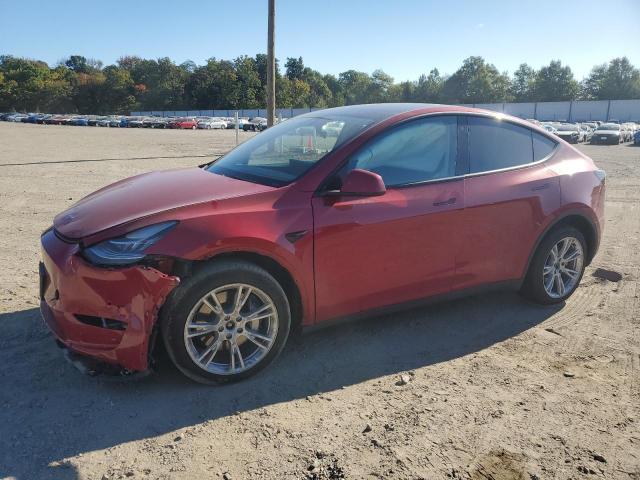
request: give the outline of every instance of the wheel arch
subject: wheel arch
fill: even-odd
[[[236,260],[245,261],[256,265],[262,268],[270,274],[281,286],[285,292],[290,303],[291,311],[292,331],[297,330],[302,324],[304,316],[304,308],[302,296],[299,286],[290,271],[279,262],[273,258],[269,256],[255,252],[239,250],[219,253],[204,260],[193,261],[191,265],[194,271],[205,265],[224,260]]]
[[[559,227],[568,226],[572,226],[580,231],[584,237],[587,244],[587,252],[586,265],[589,265],[597,252],[599,245],[599,240],[598,231],[595,222],[585,213],[578,211],[571,211],[563,214],[548,225],[539,236],[534,245],[529,255],[523,277],[523,280],[527,274],[534,256],[539,246],[549,234]]]

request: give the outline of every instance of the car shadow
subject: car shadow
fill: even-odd
[[[37,308],[0,315],[3,335],[0,339],[0,407],[0,477],[6,475],[18,478],[77,478],[76,470],[63,459],[82,453],[109,448],[122,443],[152,437],[220,418],[279,403],[288,402],[388,375],[445,362],[477,352],[534,327],[557,312],[562,306],[544,307],[527,303],[514,293],[492,293],[385,316],[335,326],[293,338],[277,361],[258,375],[242,382],[218,387],[201,386],[186,379],[164,360],[160,372],[143,381],[131,382],[112,382],[100,377],[85,377],[64,361],[51,336],[43,327]]]

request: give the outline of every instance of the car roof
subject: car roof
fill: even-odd
[[[460,113],[484,115],[507,120],[514,123],[536,131],[548,134],[546,130],[535,124],[514,116],[491,110],[475,108],[457,105],[429,104],[425,103],[383,103],[379,104],[364,104],[338,107],[314,111],[300,116],[305,117],[322,117],[324,114],[328,116],[349,116],[366,118],[371,120],[375,123],[379,123],[391,118],[401,116],[406,118],[406,113],[410,116],[415,115],[443,113]]]
[[[421,103],[381,103],[379,104],[367,104],[344,106],[318,110],[302,115],[308,117],[319,117],[325,112],[332,115],[338,115],[360,117],[368,118],[376,122],[382,121],[389,118],[408,113],[412,113],[417,115],[429,113],[474,113],[504,118],[529,126],[537,126],[521,118],[512,116],[505,113],[485,109],[473,108],[460,105],[452,105]]]
[[[375,121],[380,121],[394,116],[400,114],[416,110],[428,109],[441,107],[444,109],[451,109],[452,106],[435,104],[415,103],[382,103],[378,104],[363,104],[337,107],[326,109],[318,110],[303,115],[311,117],[321,115],[323,111],[334,115],[339,115],[369,118]]]

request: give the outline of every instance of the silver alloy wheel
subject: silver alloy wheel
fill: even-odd
[[[556,243],[550,251],[545,261],[543,269],[543,282],[546,293],[553,298],[559,298],[563,297],[572,291],[577,285],[583,267],[584,255],[582,244],[575,237],[565,237]]]
[[[269,352],[275,341],[278,331],[278,316],[273,300],[261,290],[254,286],[239,283],[221,286],[204,295],[195,305],[190,312],[184,327],[184,342],[190,357],[199,367],[209,372],[220,375],[232,375],[245,371],[259,363]]]

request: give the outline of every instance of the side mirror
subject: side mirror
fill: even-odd
[[[332,196],[377,196],[382,195],[387,191],[381,176],[371,171],[359,169],[354,169],[348,173],[341,189],[326,192],[325,195]]]

